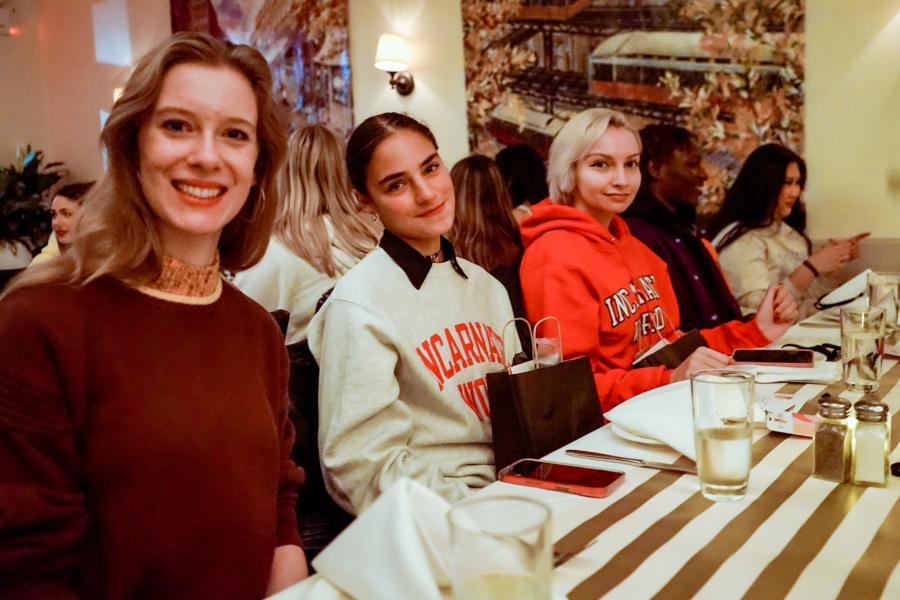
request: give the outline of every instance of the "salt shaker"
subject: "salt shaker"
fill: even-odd
[[[853,437],[853,457],[851,475],[851,481],[855,484],[881,487],[886,485],[889,465],[890,443],[890,432],[887,420],[889,410],[887,405],[879,401],[863,399],[857,402],[854,406],[857,423]]]
[[[838,482],[844,482],[849,478],[850,470],[851,442],[850,430],[848,421],[851,405],[849,401],[828,394],[824,394],[818,401],[819,414],[816,423],[814,437],[814,476],[821,479]]]

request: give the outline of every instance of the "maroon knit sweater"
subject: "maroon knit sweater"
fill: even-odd
[[[80,288],[43,286],[19,290],[0,302],[0,598],[262,598],[277,545],[299,544],[295,514],[296,490],[304,475],[289,459],[294,433],[287,416],[287,364],[285,348],[275,323],[263,309],[227,284],[212,305],[188,305],[156,299],[107,278]]]

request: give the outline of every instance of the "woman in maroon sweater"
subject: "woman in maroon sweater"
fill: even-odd
[[[285,122],[270,93],[271,78],[264,58],[253,49],[194,34],[178,34],[142,58],[113,109],[102,133],[109,169],[86,197],[74,245],[64,256],[24,272],[0,299],[0,598],[260,598],[305,577],[307,568],[296,529],[294,503],[304,474],[288,459],[294,433],[287,416],[287,359],[278,328],[265,311],[222,280],[219,269],[240,270],[255,264],[265,251],[275,212],[275,176],[285,154]]]

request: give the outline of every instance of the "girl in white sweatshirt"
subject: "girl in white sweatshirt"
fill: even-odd
[[[272,237],[262,260],[249,270],[235,274],[234,283],[240,290],[270,311],[285,309],[291,314],[285,338],[287,344],[294,344],[306,338],[308,324],[322,295],[333,287],[339,278],[375,247],[381,232],[378,226],[359,212],[352,196],[344,162],[344,144],[336,135],[322,125],[311,125],[293,132],[288,141],[288,158],[281,183],[283,197],[279,203]]]
[[[504,325],[514,316],[504,287],[479,266],[458,257],[444,235],[453,225],[455,200],[453,186],[431,130],[414,119],[394,112],[370,117],[356,128],[348,143],[346,161],[358,202],[386,228],[379,246],[342,278],[325,304],[309,325],[309,345],[319,365],[319,448],[327,488],[334,499],[349,512],[358,514],[401,476],[416,479],[452,502],[491,482],[495,477],[485,373],[501,370],[518,347],[512,334],[505,353],[501,337]]]

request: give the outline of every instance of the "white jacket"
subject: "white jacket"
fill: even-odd
[[[749,230],[719,252],[719,261],[744,315],[755,312],[769,286],[783,281],[794,296],[800,310],[800,318],[804,318],[816,312],[814,303],[819,297],[832,289],[840,282],[828,276],[817,277],[806,290],[799,290],[787,278],[809,255],[805,238],[786,223],[779,221],[765,228]],[[715,246],[738,224],[732,223],[725,227],[712,241]]]
[[[287,345],[306,339],[309,321],[315,311],[315,306],[323,294],[334,286],[342,274],[349,270],[357,261],[332,244],[332,255],[338,267],[338,276],[331,277],[316,270],[310,263],[296,255],[274,237],[270,241],[263,259],[251,269],[237,273],[233,283],[245,294],[270,311],[284,309],[290,312],[290,319],[285,338]]]

